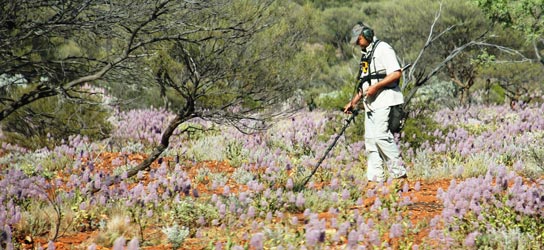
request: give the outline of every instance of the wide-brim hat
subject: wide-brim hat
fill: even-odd
[[[362,31],[365,26],[363,24],[359,23],[352,28],[351,35],[350,44],[352,44],[356,45],[358,40],[359,35],[361,35]]]

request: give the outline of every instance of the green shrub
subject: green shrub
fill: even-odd
[[[342,111],[343,107],[350,101],[353,96],[354,92],[354,86],[345,83],[343,87],[334,91],[326,93],[322,93],[314,100],[317,106],[320,108],[328,110],[335,110]]]
[[[304,190],[304,196],[305,200],[304,205],[301,209],[300,207],[299,210],[303,211],[306,209],[310,209],[311,211],[322,212],[327,211],[328,208],[333,207],[337,203],[327,198],[333,193],[329,192],[324,192],[319,195],[314,191],[312,190]]]
[[[236,183],[240,184],[245,185],[250,181],[254,179],[255,179],[255,177],[251,172],[246,170],[246,169],[239,167],[235,169],[231,176],[231,177]]]
[[[167,237],[168,241],[172,244],[172,248],[175,250],[179,249],[189,234],[190,233],[188,228],[183,226],[181,227],[176,224],[172,225],[174,226],[168,227],[164,227],[163,226],[162,231]]]
[[[224,150],[224,156],[228,161],[230,165],[234,167],[238,167],[247,160],[247,153],[245,149],[244,151],[244,146],[241,142],[237,141],[228,141],[226,147]]]
[[[433,77],[424,85],[418,88],[416,93],[411,100],[410,105],[417,107],[422,107],[426,110],[436,110],[447,107],[453,107],[458,105],[458,99],[456,96],[456,86],[453,82],[449,81],[443,81],[435,77]],[[407,89],[406,93],[413,90],[411,89]]]
[[[410,147],[415,150],[420,147],[423,143],[428,142],[433,143],[437,142],[441,142],[442,139],[433,135],[434,130],[439,130],[443,132],[442,134],[446,134],[450,128],[444,127],[439,124],[432,118],[431,114],[424,112],[411,112],[412,114],[415,113],[415,115],[408,118],[402,131],[404,133],[404,137],[402,139],[403,143],[409,143]]]
[[[49,197],[47,202],[38,200],[26,199],[20,205],[24,208],[21,213],[21,220],[16,224],[14,226],[15,237],[20,238],[29,235],[42,235],[49,238],[58,237],[64,234],[79,232],[82,227],[81,226],[82,219],[77,212],[72,209],[73,204],[71,200],[65,200],[64,194],[59,193]],[[64,202],[58,202],[62,200]]]
[[[212,160],[220,161],[224,160],[225,138],[220,135],[210,135],[197,140],[194,140],[189,143],[188,149],[185,153],[185,157],[188,159],[192,159],[198,161],[214,161]]]
[[[189,227],[191,238],[195,235],[197,226],[199,222],[206,225],[210,225],[212,221],[219,218],[219,214],[217,210],[213,205],[200,203],[194,201],[190,199],[184,199],[183,201],[173,206],[169,212],[170,218],[174,224],[180,225]]]
[[[110,116],[109,110],[103,105],[99,104],[102,100],[100,97],[89,93],[80,93],[76,96],[90,100],[98,103],[85,102],[81,103],[76,103],[59,96],[54,96],[36,101],[16,111],[2,121],[2,128],[6,142],[30,149],[36,149],[46,147],[51,148],[68,140],[70,135],[80,135],[85,136],[93,140],[97,140],[107,138],[112,130],[112,126],[107,120]],[[12,95],[17,95],[17,93],[12,93]]]
[[[515,249],[541,249],[541,242],[535,239],[535,235],[526,232],[522,232],[522,229],[518,228],[506,230],[498,230],[493,228],[484,234],[477,238],[477,243],[478,249],[496,249],[500,250]]]
[[[511,207],[506,205],[507,198],[503,197],[503,204],[497,205],[492,205],[486,204],[482,205],[482,211],[487,211],[479,217],[473,213],[467,213],[464,218],[460,218],[452,224],[459,227],[458,231],[452,232],[452,236],[462,242],[469,233],[477,231],[479,234],[475,239],[477,249],[535,249],[533,248],[520,248],[524,242],[520,242],[521,239],[530,239],[536,245],[540,245],[544,239],[544,221],[542,217],[521,213]],[[524,245],[528,246],[533,245],[525,243]]]

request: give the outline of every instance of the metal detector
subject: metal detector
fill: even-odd
[[[340,132],[335,138],[331,145],[327,148],[325,152],[316,165],[313,169],[311,173],[300,183],[295,184],[293,188],[294,192],[299,192],[303,190],[306,185],[313,176],[315,174],[322,163],[326,158],[328,154],[336,144],[339,139],[344,133],[347,128],[350,124],[355,118],[358,114],[359,111],[355,109],[351,111],[351,115],[346,121]]]

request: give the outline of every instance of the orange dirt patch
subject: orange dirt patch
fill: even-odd
[[[418,223],[427,223],[434,217],[438,215],[442,212],[442,204],[436,194],[439,189],[446,190],[451,182],[448,180],[438,180],[436,181],[421,181],[419,191],[411,190],[405,195],[409,195],[411,198],[412,204],[408,205],[408,209],[409,217],[413,225],[418,225]],[[414,244],[420,245],[425,237],[430,233],[428,227],[424,227],[416,236],[415,234]]]

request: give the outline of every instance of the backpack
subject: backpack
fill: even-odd
[[[391,106],[389,115],[388,126],[389,130],[393,133],[398,133],[401,131],[405,124],[407,114],[404,110],[404,104],[398,104],[400,105]]]

